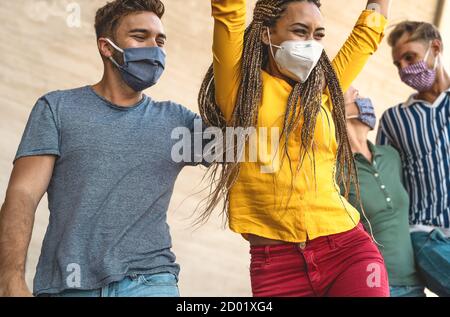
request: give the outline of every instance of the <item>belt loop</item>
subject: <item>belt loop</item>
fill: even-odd
[[[334,250],[336,247],[336,245],[333,237],[329,236],[327,236],[327,237],[329,244],[331,250]]]
[[[265,251],[264,249],[265,255],[265,260],[266,264],[269,264],[270,262],[270,246],[265,246]]]

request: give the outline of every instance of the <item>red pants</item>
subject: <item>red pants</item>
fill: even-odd
[[[377,247],[360,223],[355,229],[342,233],[318,238],[307,242],[306,247],[299,244],[290,244],[275,246],[251,247],[251,265],[250,270],[253,295],[257,297],[311,297],[315,296],[342,297],[389,297],[389,289],[388,278],[383,259]]]

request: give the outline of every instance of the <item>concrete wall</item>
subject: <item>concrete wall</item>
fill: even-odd
[[[97,52],[93,28],[95,9],[106,2],[102,0],[79,0],[75,2],[66,0],[0,0],[0,9],[0,89],[0,199],[2,200],[6,189],[13,158],[31,108],[38,97],[51,90],[71,88],[94,83],[100,79],[102,72],[101,60]],[[250,296],[248,266],[249,257],[247,244],[240,237],[222,228],[220,216],[216,217],[207,225],[194,232],[190,225],[190,214],[203,194],[195,194],[204,187],[197,184],[204,172],[199,167],[184,170],[179,178],[169,212],[175,250],[182,268],[180,285],[183,296]],[[160,84],[147,92],[155,99],[172,99],[197,111],[196,97],[201,79],[211,60],[211,32],[212,28],[209,0],[166,0],[167,14],[164,19],[166,30],[168,34],[168,68]],[[389,48],[384,42],[378,53],[371,59],[364,72],[355,83],[364,95],[373,97],[380,113],[386,108],[405,99],[411,91],[399,82],[395,69],[391,61]],[[329,52],[333,57],[348,35],[360,12],[365,7],[365,1],[323,0],[323,11],[328,25],[326,41]],[[420,1],[394,0],[392,23],[406,18],[433,21],[437,0]],[[48,222],[46,197],[37,210],[36,224],[28,258],[27,279],[31,283],[40,250],[42,238]],[[79,7],[81,19],[79,27],[69,27],[77,24],[77,3]],[[249,7],[254,4],[249,0]]]

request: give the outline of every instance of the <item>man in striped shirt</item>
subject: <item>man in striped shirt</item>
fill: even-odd
[[[450,77],[443,66],[442,57],[443,45],[441,36],[436,27],[428,23],[407,21],[397,25],[389,37],[389,43],[393,50],[394,63],[398,69],[402,81],[417,91],[405,102],[387,110],[382,116],[376,142],[381,145],[390,145],[396,148],[402,156],[405,185],[410,195],[410,214],[412,238],[419,267],[430,289],[440,296],[450,296],[450,149]]]

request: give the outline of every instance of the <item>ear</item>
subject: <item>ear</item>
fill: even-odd
[[[431,51],[434,57],[438,56],[441,52],[442,53],[443,48],[443,44],[440,40],[436,39],[431,42]]]
[[[271,32],[270,28],[264,27],[264,29],[262,33],[261,39],[264,44],[268,46],[269,45],[270,45],[269,35],[268,34],[268,29],[270,33],[271,33]]]
[[[109,43],[105,38],[99,38],[97,42],[98,42],[98,47],[99,51],[102,56],[102,57],[107,58],[113,56],[113,49]]]

